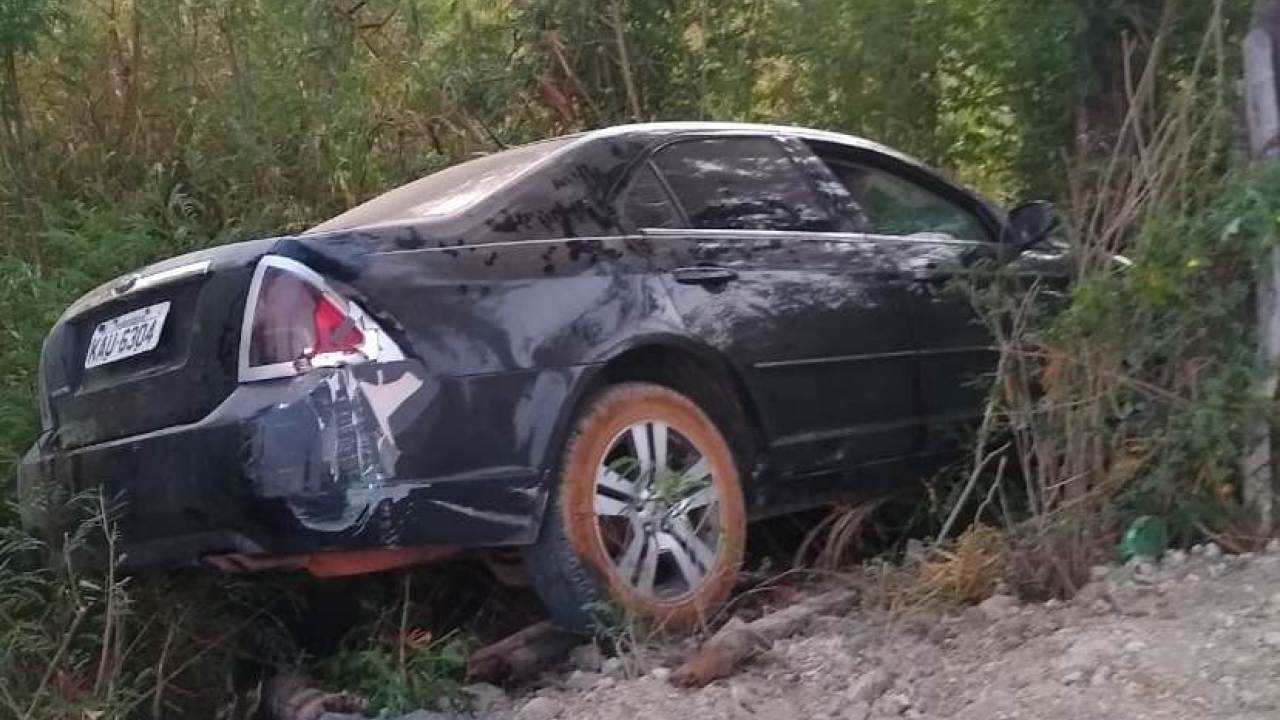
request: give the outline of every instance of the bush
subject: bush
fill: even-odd
[[[1114,558],[1116,538],[1131,521],[1147,514],[1161,519],[1177,543],[1208,535],[1241,549],[1258,541],[1258,529],[1242,504],[1239,470],[1250,426],[1266,420],[1272,408],[1257,392],[1270,368],[1259,367],[1252,291],[1280,232],[1280,168],[1250,168],[1230,143],[1234,84],[1220,40],[1225,19],[1217,15],[1205,30],[1200,55],[1188,72],[1171,79],[1160,72],[1165,35],[1154,38],[1141,76],[1129,79],[1128,114],[1120,132],[1073,162],[1065,236],[1077,274],[1067,295],[1049,288],[1026,286],[998,271],[992,283],[968,289],[999,344],[1000,362],[969,472],[943,491],[948,531],[961,510],[973,511],[973,518],[1009,526],[1015,582],[1035,593],[1068,594],[1088,579],[1089,565]],[[1012,452],[998,464],[993,449],[1008,446]]]
[[[459,636],[451,634],[435,639],[429,633],[413,632],[387,640],[376,636],[383,628],[375,628],[372,641],[350,644],[320,661],[320,676],[334,687],[340,687],[369,699],[371,707],[388,712],[401,713],[421,708],[444,707],[460,707],[463,702],[461,689],[465,676],[471,643]]]

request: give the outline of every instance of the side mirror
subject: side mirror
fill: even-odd
[[[1019,205],[1008,214],[1007,241],[1018,254],[1042,243],[1059,224],[1059,218],[1052,203],[1045,201],[1032,201]]]

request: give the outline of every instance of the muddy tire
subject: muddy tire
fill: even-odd
[[[526,549],[526,560],[535,589],[559,625],[577,631],[589,631],[607,606],[637,617],[663,630],[679,631],[700,626],[726,601],[736,581],[745,548],[746,516],[738,466],[729,443],[715,423],[689,398],[663,386],[643,383],[626,383],[605,388],[578,416],[566,445],[537,543]]]

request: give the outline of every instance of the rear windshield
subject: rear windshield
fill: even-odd
[[[567,137],[520,146],[457,164],[376,197],[309,230],[314,233],[348,229],[384,223],[447,215],[463,210],[500,187],[533,164],[572,142],[575,138]]]

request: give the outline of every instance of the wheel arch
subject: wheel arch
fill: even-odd
[[[560,411],[544,463],[547,479],[552,482],[555,468],[576,418],[592,397],[605,387],[625,382],[650,382],[668,387],[692,398],[725,432],[738,457],[744,481],[749,483],[763,457],[766,440],[767,426],[756,401],[738,368],[719,351],[698,341],[678,335],[649,335],[635,338],[611,353],[606,361],[591,365],[591,370],[581,376]]]

